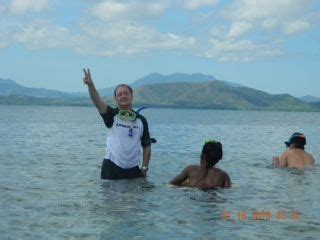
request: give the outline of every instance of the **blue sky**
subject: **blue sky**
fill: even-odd
[[[150,73],[157,72],[162,74],[199,72],[212,75],[221,80],[226,80],[271,93],[288,93],[298,97],[306,95],[320,96],[320,1],[312,0],[165,0],[158,1],[146,0],[100,1],[96,0],[0,0],[0,78],[11,79],[25,86],[52,89],[71,92],[87,91],[82,82],[82,67],[90,68],[97,88],[110,87],[122,82],[130,83]]]

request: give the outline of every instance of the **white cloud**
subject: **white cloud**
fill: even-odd
[[[289,35],[301,33],[309,30],[312,26],[312,22],[318,15],[313,8],[314,0],[308,0],[304,1],[298,0],[235,0],[232,4],[223,9],[219,25],[215,24],[210,32],[212,41],[210,46],[204,55],[209,58],[215,58],[221,61],[252,61],[262,59],[277,57],[284,54],[282,53],[283,44],[289,40]]]
[[[159,16],[164,12],[166,8],[166,3],[138,2],[139,1],[124,3],[125,2],[108,1],[104,1],[94,6],[91,10],[91,14],[96,17],[103,20],[124,19],[139,19],[149,17]]]
[[[311,26],[311,20],[315,10],[312,9],[314,2],[313,0],[307,0],[305,1],[297,0],[239,0],[234,2],[231,6],[227,7],[223,15],[225,19],[229,19],[234,23],[246,21],[244,22],[250,23],[257,29],[262,27],[262,30],[274,31],[279,30],[286,34],[293,34],[308,30]],[[298,19],[305,19],[302,21]],[[233,32],[231,28],[230,33]]]
[[[238,41],[232,40],[221,40],[213,39],[211,42],[211,48],[204,54],[208,58],[214,58],[220,61],[225,62],[248,62],[265,58],[276,57],[282,54],[278,47],[273,47],[269,44],[257,44],[249,40],[242,40]]]
[[[200,8],[210,6],[215,5],[220,1],[218,0],[184,0],[183,4],[186,9],[191,10],[196,10]]]
[[[6,26],[6,31],[0,31],[0,49],[15,41],[30,49],[53,48],[69,48],[79,53],[106,56],[151,54],[157,51],[188,52],[222,61],[251,61],[276,57],[282,54],[282,44],[275,43],[275,39],[285,41],[294,34],[309,30],[315,21],[311,15],[315,13],[312,7],[312,0],[235,0],[230,4],[218,4],[218,0],[165,0],[161,1],[151,0],[147,1],[141,0],[113,0],[91,1],[98,4],[89,4],[89,14],[83,15],[81,26],[75,25],[70,28],[63,26],[63,19],[59,19],[60,25],[50,21],[42,22],[37,21],[21,23],[21,19],[36,19],[32,13],[26,18],[17,14],[39,12],[50,9],[49,0],[12,0],[11,5],[6,7],[11,11],[4,11],[5,6],[0,3],[0,11],[9,16],[0,21]],[[68,23],[77,21],[76,13],[68,18]],[[207,16],[199,21],[193,21],[197,17],[203,15]],[[179,20],[173,23],[173,18]],[[216,6],[213,11],[211,6]],[[201,8],[201,11],[193,11]]]
[[[92,11],[91,11],[93,15],[101,19],[111,19],[115,17],[121,15],[125,15],[128,11],[129,13],[129,7],[127,4],[114,2],[105,2],[101,3],[92,8]]]
[[[118,55],[148,54],[152,51],[163,50],[173,50],[188,49],[196,44],[196,40],[191,37],[184,37],[170,33],[161,33],[152,28],[147,27],[125,21],[118,21],[118,22],[98,24],[89,25],[85,24],[83,27],[85,33],[91,41],[92,46],[91,49],[96,54],[107,56]]]
[[[270,18],[277,17],[285,18],[295,16],[306,12],[312,5],[313,1],[311,0],[302,1],[300,0],[236,0],[233,4],[228,10],[225,14],[230,15],[231,19],[244,20],[251,20],[266,19]]]
[[[48,0],[13,0],[11,1],[10,10],[13,14],[20,15],[24,14],[28,12],[40,12],[48,10],[51,7]]]
[[[267,30],[273,30],[277,28],[278,26],[279,28],[280,23],[278,19],[276,18],[271,18],[269,19],[263,20],[261,25],[262,25],[263,28]]]
[[[191,47],[195,46],[197,42],[195,38],[193,37],[184,37],[170,33],[165,34],[167,35],[164,34],[162,38],[163,38],[164,41],[163,42],[160,46],[162,46],[163,49],[188,49]]]
[[[241,22],[233,22],[230,30],[228,34],[228,37],[233,38],[237,38],[243,35],[244,35],[249,32],[252,28],[253,27],[252,24],[244,21],[239,21]]]
[[[20,32],[16,33],[14,36],[15,41],[24,45],[29,49],[54,48],[68,47],[73,46],[72,37],[68,29],[64,27],[57,26],[53,26],[53,25],[47,22],[35,22],[35,23],[22,27]]]
[[[154,51],[179,51],[183,51],[187,49],[192,48],[196,45],[196,39],[189,36],[184,36],[171,32],[160,32],[154,28],[145,26],[131,21],[113,21],[109,22],[97,21],[89,21],[86,19],[80,25],[80,29],[75,28],[71,30],[67,27],[56,25],[48,20],[37,20],[26,24],[16,23],[10,27],[5,25],[7,30],[12,28],[10,35],[12,40],[26,47],[27,49],[34,50],[46,48],[69,48],[79,53],[87,55],[113,56],[116,55],[134,55],[149,54]],[[0,47],[8,47],[8,41],[5,41],[0,27]]]
[[[289,35],[295,34],[298,33],[303,32],[310,29],[311,28],[311,24],[307,21],[303,20],[295,20],[297,21],[290,22],[286,24],[284,24],[284,32]]]

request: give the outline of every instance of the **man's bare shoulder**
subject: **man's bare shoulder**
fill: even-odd
[[[228,176],[228,173],[223,170],[219,168],[214,168],[216,167],[212,168],[211,167],[210,171],[215,174],[217,174],[223,176]]]
[[[226,181],[226,179],[230,181],[230,177],[228,173],[225,171],[219,168],[214,168],[210,169],[211,173],[209,174],[215,178],[217,177],[221,179],[225,179]]]
[[[199,165],[191,164],[192,165],[188,165],[185,169],[187,171],[192,171],[197,170],[201,167]]]
[[[293,154],[292,150],[288,150],[290,149],[286,150],[280,155],[280,158],[286,158],[286,157],[291,155],[292,154]]]
[[[303,163],[304,161],[304,166],[307,167],[311,166],[311,167],[315,165],[315,160],[312,154],[308,153],[309,152],[304,152],[305,156],[304,155],[304,159]]]
[[[307,156],[311,162],[315,163],[315,159],[314,159],[313,155],[307,152],[305,152]]]
[[[294,168],[303,168],[307,166],[314,165],[314,159],[312,155],[301,149],[290,149],[292,150],[288,150],[286,155],[287,163],[287,167]]]
[[[229,176],[224,170],[217,168],[211,168],[209,171],[209,173],[206,181],[204,186],[206,189],[221,188],[230,188],[231,186],[231,181]]]
[[[191,164],[189,165],[188,166],[188,167],[195,168],[199,168],[200,166],[196,164]]]

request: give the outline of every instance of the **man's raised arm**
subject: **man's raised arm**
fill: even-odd
[[[88,87],[89,94],[93,103],[94,103],[100,113],[102,114],[106,113],[107,109],[107,104],[103,101],[100,98],[99,94],[96,89],[93,82],[90,71],[89,69],[83,69],[84,73],[84,76],[83,81]]]

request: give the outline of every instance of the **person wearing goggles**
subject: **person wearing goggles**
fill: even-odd
[[[101,179],[129,179],[133,178],[146,177],[151,156],[151,144],[152,140],[149,133],[148,123],[145,117],[132,109],[133,93],[132,89],[129,85],[123,84],[118,85],[114,91],[114,96],[117,107],[113,108],[101,99],[98,92],[95,87],[89,69],[83,69],[84,73],[83,82],[87,85],[89,94],[92,101],[98,110],[108,130],[107,135],[105,156],[102,164],[101,173]],[[141,151],[142,153],[142,163],[140,167],[139,165],[141,158]]]

